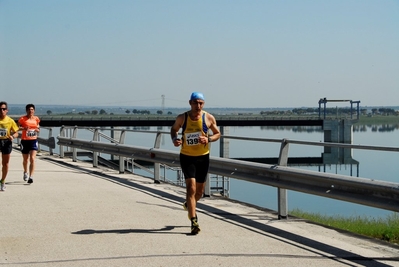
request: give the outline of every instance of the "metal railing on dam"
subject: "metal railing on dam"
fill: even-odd
[[[344,116],[326,116],[323,118],[315,116],[294,115],[280,116],[252,115],[215,115],[219,127],[241,126],[316,126],[325,131],[325,142],[349,143],[352,139],[352,125],[359,119],[352,119],[351,113],[349,117],[345,114]],[[94,127],[152,127],[150,126],[160,127],[164,126],[171,127],[176,118],[174,115],[110,115],[106,114],[88,115],[69,114],[65,115],[42,115],[40,125],[47,127],[59,127],[67,125],[71,126]],[[15,116],[11,116],[15,121],[19,118]]]
[[[399,148],[381,147],[345,144],[316,142],[281,139],[269,139],[242,137],[222,135],[221,146],[224,139],[240,139],[259,142],[280,142],[279,163],[274,165],[251,162],[220,157],[210,157],[209,173],[274,187],[278,188],[278,218],[288,218],[288,204],[286,190],[291,190],[314,195],[335,199],[398,212],[399,208],[399,183],[388,182],[371,179],[334,174],[330,174],[298,169],[286,166],[288,158],[290,144],[318,146],[341,147],[353,149],[382,150],[399,152]],[[72,148],[72,160],[76,161],[78,157],[78,150],[89,151],[93,154],[93,166],[98,167],[99,152],[119,157],[119,172],[125,172],[125,159],[140,160],[154,163],[154,182],[160,182],[160,168],[161,164],[175,168],[179,168],[179,152],[167,150],[160,148],[162,134],[169,136],[169,132],[151,131],[140,131],[121,129],[108,129],[119,132],[119,139],[108,137],[104,141],[100,141],[103,128],[75,127],[62,127],[57,138],[61,157],[65,157],[65,148]],[[131,131],[149,134],[155,134],[154,147],[143,147],[124,144],[126,133]],[[87,139],[77,139],[77,131],[90,130],[93,138]],[[66,133],[69,128],[70,136]]]

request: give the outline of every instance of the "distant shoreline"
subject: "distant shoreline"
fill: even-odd
[[[69,113],[69,114],[36,115],[40,118],[45,119],[53,119],[59,117],[73,117],[88,118],[92,117],[96,120],[105,120],[110,119],[121,118],[125,119],[130,117],[136,119],[141,118],[145,119],[152,118],[162,119],[163,118],[167,119],[171,119],[175,118],[176,114],[165,115],[153,114],[144,115],[140,114],[105,114],[101,115]],[[313,119],[317,119],[319,115],[289,115],[291,116],[284,115],[278,116],[254,114],[250,115],[246,114],[241,115],[233,114],[229,114],[227,115],[215,115],[216,119],[224,117],[246,119],[244,118],[261,120],[264,119],[269,119],[273,118],[274,120],[287,119],[295,119],[299,118],[312,120]],[[360,115],[359,120],[354,123],[354,125],[365,125],[369,124],[371,125],[394,124],[399,124],[399,115],[375,115],[371,116],[365,115]],[[343,119],[339,117],[337,118],[333,116],[327,116],[327,119]],[[15,119],[21,115],[11,115],[9,116]]]

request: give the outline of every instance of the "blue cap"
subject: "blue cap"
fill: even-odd
[[[190,101],[192,100],[196,100],[197,99],[205,101],[204,95],[202,93],[198,92],[194,92],[191,94]]]

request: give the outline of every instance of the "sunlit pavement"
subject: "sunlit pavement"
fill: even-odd
[[[0,266],[11,266],[399,266],[399,247],[323,227],[298,219],[278,220],[275,213],[217,197],[203,198],[198,204],[198,214],[201,231],[197,236],[190,236],[190,223],[181,205],[185,197],[185,189],[167,183],[155,184],[151,179],[102,168],[93,168],[90,163],[74,162],[69,158],[64,159],[44,153],[37,157],[34,183],[29,185],[22,178],[22,157],[19,151],[13,150],[5,192],[0,192],[1,213],[0,250]]]

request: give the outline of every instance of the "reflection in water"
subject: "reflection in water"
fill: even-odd
[[[354,125],[353,130],[353,132],[365,132],[369,130],[370,128],[371,132],[392,132],[399,129],[399,124],[384,124],[382,125]]]
[[[301,133],[306,132],[304,133],[323,132],[323,128],[316,126],[260,126],[260,130],[267,131],[289,131]],[[399,130],[399,124],[384,124],[380,125],[353,125],[353,132],[365,132],[369,130],[372,132],[391,132],[397,130]]]
[[[323,132],[323,131],[322,127],[316,126],[260,126],[260,129],[266,131],[289,131],[301,133],[303,132],[308,133],[319,132]]]

